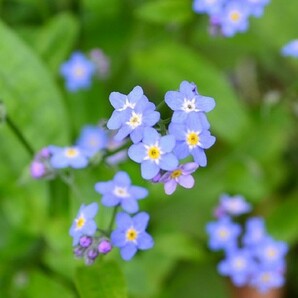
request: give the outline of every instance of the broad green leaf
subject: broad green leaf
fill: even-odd
[[[191,1],[181,0],[158,0],[156,1],[152,1],[146,2],[139,7],[136,11],[136,16],[143,20],[162,24],[171,23],[182,23],[189,20],[193,15],[191,7]]]
[[[35,40],[33,46],[54,73],[57,73],[60,65],[68,56],[69,52],[73,49],[78,36],[79,26],[78,21],[75,17],[68,13],[60,13],[49,20],[49,22],[39,31],[38,35]]]
[[[75,276],[75,281],[76,285],[81,297],[96,298],[127,298],[126,287],[122,273],[120,269],[116,263],[110,262],[101,262],[97,265],[86,267],[81,267],[77,269]]]
[[[184,80],[195,82],[198,86],[198,90],[202,95],[214,97],[217,105],[213,111],[208,114],[211,125],[211,129],[215,135],[229,142],[235,143],[238,140],[249,125],[250,120],[245,110],[240,103],[232,89],[224,76],[219,70],[215,68],[211,62],[205,59],[197,53],[181,45],[172,43],[161,43],[149,48],[136,52],[132,58],[133,65],[139,75],[149,82],[152,82],[158,86],[165,92],[168,90],[177,90],[180,83]]]

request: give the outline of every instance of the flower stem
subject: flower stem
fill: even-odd
[[[83,197],[77,186],[74,181],[74,178],[71,172],[70,172],[67,174],[61,173],[60,176],[61,180],[68,186],[81,202],[83,202]]]
[[[160,111],[165,104],[165,100],[162,101],[157,105],[156,110]]]
[[[10,118],[7,114],[5,119],[7,124],[12,131],[18,139],[20,142],[24,147],[30,156],[34,157],[34,151],[32,147],[21,132],[19,128],[16,125]]]
[[[110,223],[108,227],[108,234],[110,234],[112,230],[114,223],[118,208],[118,206],[114,207],[114,208]]]

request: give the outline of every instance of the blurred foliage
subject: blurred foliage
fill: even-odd
[[[190,190],[178,189],[174,195],[167,197],[160,185],[149,185],[141,179],[138,165],[130,163],[119,166],[130,174],[134,183],[149,187],[150,197],[141,202],[141,209],[149,212],[151,216],[150,231],[157,242],[153,250],[139,253],[131,262],[124,263],[116,250],[92,267],[82,267],[82,263],[73,258],[68,230],[80,204],[73,192],[60,181],[38,182],[30,180],[28,169],[31,159],[4,122],[0,124],[0,226],[2,233],[0,240],[0,297],[59,297],[88,297],[179,298],[183,297],[224,298],[230,296],[225,281],[216,272],[216,261],[206,247],[206,237],[204,228],[221,193],[241,194],[254,204],[257,213],[266,218],[270,232],[279,239],[288,241],[292,248],[288,257],[289,264],[297,264],[298,224],[298,154],[298,101],[298,61],[280,56],[280,49],[289,39],[297,38],[296,17],[298,5],[296,0],[275,0],[266,7],[264,17],[251,20],[249,31],[229,39],[209,35],[207,17],[192,12],[192,0],[47,0],[1,0],[0,5],[0,66],[0,97],[4,102],[8,115],[18,126],[36,151],[49,144],[67,145],[74,141],[83,125],[109,117],[112,110],[107,99],[111,91],[127,93],[136,85],[141,85],[149,99],[159,104],[167,90],[176,90],[183,79],[197,83],[200,94],[215,97],[217,107],[208,115],[211,125],[211,132],[218,138],[215,146],[207,151],[208,167],[200,169],[196,175],[196,186]],[[101,48],[111,59],[111,75],[106,81],[94,80],[92,89],[72,94],[65,91],[58,67],[76,50],[88,52],[93,48]],[[106,166],[75,172],[75,178],[87,203],[99,199],[93,188],[95,182],[108,180],[114,176],[114,170]],[[288,272],[287,297],[298,297],[298,290],[295,282],[298,272],[297,266],[291,265]],[[102,223],[106,224],[111,213],[102,207]],[[162,111],[168,113],[165,106]]]

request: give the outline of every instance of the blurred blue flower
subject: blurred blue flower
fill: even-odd
[[[115,109],[107,123],[107,127],[112,130],[119,129],[127,116],[126,110],[129,109],[134,109],[138,101],[144,104],[149,103],[149,101],[145,95],[144,96],[143,89],[139,86],[135,86],[132,91],[127,95],[117,92],[112,92],[109,97],[110,102],[111,104],[114,108]]]
[[[194,0],[193,5],[193,10],[198,13],[206,13],[211,16],[221,11],[226,0]]]
[[[243,286],[249,282],[251,275],[255,270],[256,264],[249,250],[243,249],[237,249],[235,250],[230,250],[227,254],[226,258],[218,264],[218,271],[224,276],[229,276],[233,282],[237,286]]]
[[[261,263],[272,266],[279,265],[284,263],[285,255],[287,254],[288,250],[288,245],[284,242],[280,241],[276,241],[270,237],[266,237],[255,249],[255,254]]]
[[[128,156],[134,161],[141,164],[141,174],[144,179],[152,179],[159,173],[160,169],[167,171],[172,171],[176,169],[178,165],[178,159],[172,152],[175,145],[175,137],[171,135],[167,135],[161,137],[156,130],[150,127],[146,127],[144,130],[144,136],[142,142],[135,144],[131,145],[128,151]]]
[[[237,1],[231,1],[226,4],[226,5],[221,13],[220,17],[221,29],[224,36],[228,36],[229,37],[233,36],[238,32],[243,32],[247,30],[248,28],[248,23],[249,11],[248,7],[241,2]]]
[[[69,167],[75,168],[77,169],[86,167],[88,164],[88,156],[83,150],[78,147],[75,146],[71,147],[66,147],[48,146],[49,150],[51,154],[50,160],[50,164],[51,164],[53,168],[57,168],[57,169]]]
[[[172,116],[172,123],[183,123],[190,115],[194,117],[196,121],[201,121],[202,125],[207,129],[210,125],[204,113],[202,112],[208,112],[212,110],[215,106],[215,102],[213,98],[200,95],[197,91],[197,87],[194,83],[190,83],[184,80],[180,85],[179,91],[168,91],[165,95],[165,102],[174,112]]]
[[[234,196],[230,196],[226,194],[223,194],[220,198],[220,203],[219,207],[224,212],[222,213],[234,216],[233,215],[235,216],[247,213],[251,211],[251,205],[247,202],[245,200],[243,196],[239,195]]]
[[[249,14],[254,16],[256,17],[260,17],[263,15],[265,6],[271,1],[269,0],[244,0],[244,4],[247,5],[249,12]]]
[[[83,204],[80,208],[76,218],[75,219],[69,231],[70,236],[73,237],[73,246],[78,245],[80,240],[81,236],[87,235],[88,236],[93,236],[96,231],[97,227],[95,222],[93,219],[95,216],[98,210],[98,204],[94,202],[86,206]]]
[[[112,245],[120,248],[120,253],[122,258],[127,261],[131,259],[135,254],[139,250],[146,250],[152,248],[154,244],[152,237],[145,231],[147,227],[149,219],[149,215],[147,213],[143,212],[137,214],[132,218],[127,214],[123,212],[119,212],[116,217],[117,229],[111,233],[111,237]]]
[[[80,136],[77,141],[76,144],[79,148],[83,149],[86,154],[91,157],[92,156],[101,150],[106,148],[108,143],[108,136],[107,131],[102,128],[97,126],[87,125],[81,130],[81,132]]]
[[[237,224],[233,223],[230,218],[226,216],[219,219],[218,221],[214,222],[209,222],[206,226],[206,230],[209,235],[209,245],[210,249],[216,251],[216,250],[225,249],[227,250],[235,248],[237,245],[237,237],[240,235],[241,231],[241,227]]]
[[[80,89],[86,89],[90,87],[92,81],[92,77],[95,71],[95,67],[93,63],[86,58],[85,55],[80,52],[75,52],[68,61],[62,64],[60,68],[60,72],[66,81],[66,88],[70,91],[74,92]]]
[[[207,165],[207,158],[204,149],[210,148],[215,142],[215,137],[211,135],[209,131],[203,128],[200,122],[192,118],[188,118],[185,123],[181,124],[175,123],[170,123],[169,128],[169,133],[173,135],[177,140],[174,152],[179,159],[183,159],[190,155],[192,155],[195,161],[198,165],[203,167]]]
[[[173,171],[170,171],[165,173],[159,178],[159,182],[165,183],[164,184],[164,189],[166,194],[170,195],[176,190],[177,184],[178,184],[185,188],[192,188],[194,185],[195,181],[191,174],[197,170],[198,166],[196,163],[192,162],[181,165]]]
[[[288,43],[282,48],[281,52],[283,56],[291,56],[297,58],[298,58],[298,39],[294,39]]]
[[[99,182],[95,184],[95,190],[103,196],[101,201],[103,205],[108,207],[120,205],[126,212],[131,213],[136,213],[139,209],[138,205],[137,200],[145,198],[149,194],[146,188],[131,185],[131,181],[129,176],[126,172],[120,171],[114,176],[113,180],[106,182]]]
[[[242,240],[244,245],[249,246],[254,246],[259,245],[262,241],[264,239],[267,237],[267,233],[265,228],[264,219],[259,217],[251,217],[253,218],[249,218],[246,222],[245,229],[245,233],[243,236]]]
[[[260,293],[265,293],[269,290],[273,288],[278,288],[283,286],[285,282],[284,274],[283,270],[272,269],[268,268],[262,268],[262,266],[258,266],[253,274],[251,278],[250,285],[256,288],[257,288]]]

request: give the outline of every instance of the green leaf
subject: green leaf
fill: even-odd
[[[188,21],[194,15],[191,9],[191,2],[184,0],[161,0],[157,1],[146,2],[142,5],[136,10],[136,16],[142,19],[147,21],[152,22],[163,24],[170,23],[182,23]]]
[[[101,262],[100,264],[88,267],[81,267],[77,269],[75,276],[75,282],[81,297],[96,298],[123,298],[127,297],[125,284],[123,275],[120,269],[116,263],[112,262]]]
[[[196,83],[199,91],[201,95],[214,97],[217,105],[214,110],[208,114],[212,129],[216,135],[229,142],[235,143],[242,135],[249,125],[250,121],[246,112],[238,100],[233,90],[221,72],[209,61],[192,50],[178,44],[170,43],[161,43],[154,47],[145,49],[135,53],[132,59],[133,64],[139,76],[143,77],[147,81],[156,84],[159,88],[165,92],[168,90],[177,90],[180,83],[184,80],[192,81]]]
[[[78,22],[75,17],[68,13],[62,13],[55,16],[40,30],[38,35],[33,46],[54,73],[57,73],[58,69],[61,64],[66,58],[69,53],[74,46],[78,36],[79,28]]]

